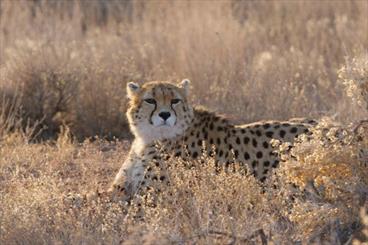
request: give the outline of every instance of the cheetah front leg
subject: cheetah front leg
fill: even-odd
[[[110,187],[109,191],[113,196],[123,200],[128,201],[136,194],[144,177],[145,167],[143,159],[135,153],[131,152],[128,157],[123,164],[116,176],[111,187]]]
[[[92,192],[88,193],[85,197],[87,201],[99,200],[103,200],[117,202],[123,201],[129,204],[135,194],[139,191],[144,175],[146,166],[145,165],[144,155],[139,155],[133,151],[133,147],[127,158],[124,162],[116,176],[112,184],[108,190],[100,192],[101,191]]]
[[[128,157],[123,164],[115,178],[112,185],[109,190],[112,195],[124,200],[130,200],[139,190],[145,175],[145,171],[147,163],[152,156],[151,156],[155,149],[153,145],[149,145],[143,146],[138,142],[134,141]]]

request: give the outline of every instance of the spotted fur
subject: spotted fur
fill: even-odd
[[[131,130],[135,136],[129,155],[116,177],[112,186],[111,191],[124,192],[128,200],[139,190],[155,187],[157,183],[167,182],[165,162],[159,150],[172,155],[189,160],[197,158],[204,152],[214,157],[219,167],[228,166],[236,162],[248,166],[254,176],[261,181],[265,180],[273,168],[279,165],[279,160],[270,142],[273,138],[285,142],[292,142],[298,135],[308,132],[308,128],[315,122],[302,119],[294,119],[287,121],[263,121],[250,124],[234,125],[225,118],[204,109],[194,108],[188,102],[187,98],[189,83],[187,79],[177,85],[167,82],[149,82],[140,87],[134,83],[128,84],[128,95],[130,103],[127,115]]]

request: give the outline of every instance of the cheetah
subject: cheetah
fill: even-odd
[[[192,106],[188,101],[188,97],[190,82],[187,78],[178,84],[167,82],[149,82],[140,86],[134,82],[127,83],[127,94],[129,101],[129,106],[126,114],[129,122],[130,128],[135,137],[128,156],[119,171],[109,191],[123,193],[126,199],[132,198],[136,193],[157,183],[168,182],[165,170],[165,161],[160,153],[162,149],[169,154],[186,160],[195,159],[205,152],[213,157],[218,166],[225,167],[235,162],[248,166],[248,168],[258,180],[263,181],[270,175],[271,170],[279,165],[279,160],[270,142],[273,138],[285,142],[292,142],[300,134],[307,133],[314,122],[302,119],[297,119],[286,121],[265,121],[249,124],[235,125],[225,118],[207,110]],[[161,170],[153,172],[153,168]]]

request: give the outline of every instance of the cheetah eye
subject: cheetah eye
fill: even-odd
[[[178,104],[181,100],[179,99],[172,99],[171,102],[172,105]]]
[[[149,98],[150,99],[145,99],[144,101],[149,104],[156,104],[156,103],[155,99]]]

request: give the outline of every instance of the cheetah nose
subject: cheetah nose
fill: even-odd
[[[160,112],[159,115],[162,119],[166,120],[171,116],[170,112]]]

